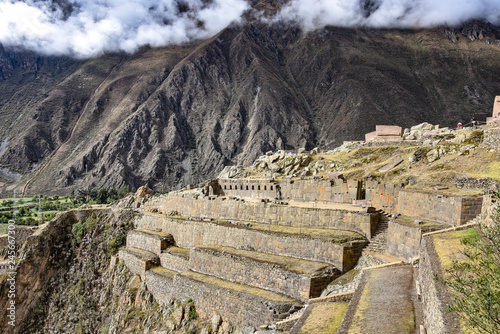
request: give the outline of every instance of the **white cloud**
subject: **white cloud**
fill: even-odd
[[[20,1],[0,0],[0,43],[9,46],[23,46],[42,53],[59,55],[66,54],[84,58],[96,56],[109,51],[120,51],[133,52],[145,45],[156,47],[182,43],[197,38],[206,38],[215,34],[232,22],[239,21],[242,13],[249,7],[245,0],[216,0],[212,1],[194,0],[183,1],[191,10],[184,12],[179,10],[179,0],[162,0],[158,1],[148,0],[70,0],[66,3],[73,5],[73,10],[67,18],[62,8],[52,5],[47,1],[36,1],[32,0]]]
[[[66,8],[59,7],[54,1],[40,0],[0,0],[0,43],[9,46],[23,46],[41,53],[56,55],[71,55],[82,58],[97,56],[105,52],[118,51],[133,52],[145,45],[156,47],[182,43],[198,38],[207,38],[215,34],[232,22],[240,22],[242,13],[249,8],[248,0],[66,0],[65,4]],[[500,0],[290,0],[276,16],[276,20],[300,22],[306,29],[311,30],[329,25],[346,27],[363,26],[387,28],[396,27],[427,27],[441,25],[457,25],[471,19],[483,19],[500,26]],[[372,5],[369,13],[365,8],[367,3]],[[178,10],[187,6],[189,10]]]
[[[286,21],[291,20],[300,22],[306,29],[311,30],[329,25],[346,27],[359,26],[365,26],[379,28],[386,28],[397,27],[406,28],[431,27],[441,25],[457,25],[471,19],[483,19],[494,24],[500,24],[500,0],[360,0],[356,1],[344,0],[291,0],[278,14],[277,19]],[[369,15],[363,9],[363,5],[367,3],[375,4]]]

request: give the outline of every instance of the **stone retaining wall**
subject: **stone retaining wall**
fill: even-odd
[[[413,217],[417,217],[430,220],[449,225],[461,225],[473,219],[481,213],[482,197],[471,197],[449,196],[437,194],[412,191],[408,190],[403,190],[399,192],[398,203],[396,208],[396,212],[403,215]]]
[[[159,255],[160,261],[161,266],[174,271],[181,272],[188,270],[189,270],[190,266],[189,261],[189,256],[187,259],[178,255],[178,254],[167,252],[169,251],[164,251],[163,253]]]
[[[246,326],[257,327],[264,324],[274,323],[290,315],[290,312],[298,309],[302,306],[290,299],[282,302],[270,300],[256,294],[247,293],[235,290],[223,285],[211,284],[197,280],[188,275],[176,274],[173,278],[150,271],[146,271],[146,283],[156,300],[166,304],[173,298],[181,300],[185,300],[192,299],[195,304],[196,310],[201,319],[208,320],[215,314],[221,315],[222,319],[231,323],[238,327],[244,327]]]
[[[301,235],[292,235],[247,229],[242,227],[211,223],[173,219],[158,215],[146,214],[134,220],[136,228],[144,228],[153,230],[158,229],[172,234],[178,246],[184,248],[200,247],[214,245],[219,245],[237,248],[244,248],[271,254],[294,257],[332,264],[341,271],[349,270],[355,265],[362,248],[366,245],[367,241],[353,241],[342,244],[338,244],[331,240],[316,238],[308,238]]]
[[[461,333],[458,322],[453,314],[446,311],[446,300],[451,301],[451,298],[446,287],[435,279],[435,275],[443,276],[440,262],[434,247],[432,236],[426,236],[422,238],[422,245],[420,249],[419,281],[422,300],[422,304],[424,316],[424,323],[427,333],[440,334],[456,334]]]
[[[354,200],[362,199],[361,189],[362,185],[361,181],[337,179],[333,180],[315,179],[280,181],[269,179],[254,180],[240,179],[221,179],[219,181],[223,195],[230,196],[260,198],[306,201],[321,201],[339,203],[350,203]]]
[[[178,273],[173,272],[168,275],[158,273],[152,270],[145,271],[145,280],[147,287],[148,291],[152,293],[156,301],[157,301],[161,304],[169,304],[172,299],[182,299],[176,296],[172,291],[173,287],[174,278]]]
[[[129,249],[125,248],[126,249],[120,249],[119,253],[119,257],[124,263],[131,272],[135,274],[143,276],[145,272],[151,268],[155,265],[159,263],[159,261],[153,257],[149,258],[139,256],[133,251]]]
[[[333,278],[336,271],[332,269],[323,276],[313,277],[310,275],[293,272],[274,263],[253,260],[248,258],[207,248],[194,248],[191,253],[190,263],[192,270],[214,276],[231,281],[249,285],[281,293],[306,301],[310,298],[319,296],[322,290]]]
[[[411,217],[417,217],[421,219],[426,219],[449,225],[461,225],[473,219],[481,213],[482,201],[482,197],[450,196],[436,193],[432,193],[403,189],[401,185],[381,184],[374,181],[366,181],[366,196],[368,205],[392,214],[399,214]]]
[[[492,149],[496,151],[500,151],[500,128],[493,128],[491,129],[486,129],[484,132],[483,142],[483,146]]]
[[[427,233],[442,228],[441,226],[432,226],[424,227],[414,224],[403,222],[398,219],[392,219],[389,223],[387,234],[387,252],[391,255],[404,258],[405,259],[419,257],[421,237],[423,233]]]
[[[158,233],[151,231],[147,231],[133,230],[128,232],[127,237],[127,247],[133,247],[143,249],[159,255],[161,251],[167,248],[167,246],[173,244],[173,240],[172,236],[166,233]]]
[[[401,190],[401,185],[386,184],[382,184],[376,181],[366,181],[366,198],[368,205],[372,206],[378,209],[381,209],[386,212],[392,214],[396,213],[396,209],[398,200],[399,193]]]
[[[247,202],[240,200],[233,200],[219,197],[213,198],[197,198],[187,194],[183,195],[174,193],[158,197],[147,202],[146,209],[167,213],[177,211],[180,215],[201,218],[210,218],[215,217],[221,219],[237,220],[300,227],[334,228],[354,231],[370,238],[378,220],[378,215],[370,211],[370,208],[363,211],[353,211],[337,209],[327,209],[300,207],[270,203],[254,202]]]

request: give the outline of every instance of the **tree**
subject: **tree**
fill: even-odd
[[[497,205],[493,217],[493,224],[489,226],[482,225],[478,229],[478,235],[462,240],[465,258],[459,261],[453,261],[452,266],[445,271],[450,275],[442,280],[451,290],[454,300],[453,305],[448,309],[457,313],[459,317],[464,318],[470,331],[477,333],[500,333],[500,205]],[[497,200],[500,194],[496,193]]]
[[[118,199],[120,199],[128,195],[129,192],[131,192],[131,190],[130,186],[126,185],[125,185],[121,187],[120,187],[118,191]]]
[[[106,188],[100,188],[97,194],[97,198],[96,199],[98,204],[106,204],[107,202],[108,196],[108,192]]]

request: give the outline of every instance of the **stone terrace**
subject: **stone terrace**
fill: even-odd
[[[216,313],[237,326],[272,324],[289,317],[312,298],[319,297],[324,288],[336,277],[342,273],[353,268],[376,227],[379,215],[371,209],[336,203],[295,201],[274,203],[253,199],[244,200],[219,196],[200,197],[189,193],[175,193],[164,196],[151,198],[140,207],[142,214],[137,216],[134,223],[136,229],[127,235],[127,248],[120,250],[120,257],[133,272],[140,275],[158,300],[166,303],[172,298],[192,298],[201,317],[207,318]],[[143,248],[143,253],[138,252],[136,248]]]

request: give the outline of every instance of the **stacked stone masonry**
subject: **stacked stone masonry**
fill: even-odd
[[[391,255],[404,258],[405,259],[415,258],[419,256],[421,239],[422,234],[443,228],[439,225],[422,227],[417,224],[403,222],[399,219],[392,219],[389,223],[387,234],[387,252]]]
[[[311,263],[308,265],[316,267],[317,272],[298,272],[286,268],[277,261],[271,256],[267,256],[267,262],[260,259],[252,258],[252,252],[245,251],[250,254],[242,254],[236,250],[232,251],[226,248],[221,250],[208,248],[194,248],[191,253],[190,262],[192,270],[198,272],[223,278],[230,281],[266,289],[277,292],[289,295],[295,298],[307,301],[309,298],[318,297],[323,289],[329,284],[334,277],[339,275],[339,271],[333,267],[318,263],[317,264]]]
[[[184,300],[191,299],[195,301],[197,313],[203,319],[208,319],[214,314],[219,314],[224,321],[228,321],[239,327],[249,326],[254,327],[267,323],[274,323],[289,316],[302,307],[302,303],[285,296],[239,284],[227,282],[213,277],[188,271],[181,274],[172,275],[163,271],[150,270],[146,272],[146,283],[149,289],[160,302],[167,303],[173,298]]]
[[[362,181],[337,179],[332,180],[316,179],[282,181],[278,181],[270,179],[255,180],[237,179],[223,179],[218,181],[220,182],[221,195],[228,196],[233,196],[245,198],[260,198],[305,201],[320,201],[338,203],[352,203],[353,200],[363,199],[361,191],[362,185]]]
[[[372,181],[366,181],[366,194],[369,205],[383,210],[392,214],[399,214],[411,217],[417,217],[421,219],[426,219],[449,225],[462,225],[473,219],[481,214],[482,204],[482,197],[454,196],[449,196],[436,193],[430,193],[403,189],[401,185],[396,185],[382,184]]]
[[[135,248],[131,248],[127,247],[119,250],[119,257],[129,269],[132,273],[143,276],[146,271],[159,264],[159,260],[156,254],[150,252],[142,249]]]
[[[484,131],[483,144],[484,146],[488,148],[496,151],[500,151],[500,128],[493,128],[491,129],[487,129]]]
[[[159,256],[160,260],[160,265],[165,268],[179,272],[186,271],[190,269],[190,263],[189,265],[190,257],[189,250],[187,250],[172,246],[163,251]]]
[[[440,334],[457,334],[461,333],[460,327],[458,322],[454,315],[446,310],[447,306],[445,300],[452,301],[447,288],[435,279],[436,275],[443,276],[440,262],[434,247],[432,234],[429,236],[424,236],[420,250],[419,280],[424,317],[424,323],[427,333]]]
[[[332,264],[341,271],[349,270],[355,265],[362,249],[368,243],[362,239],[339,244],[334,240],[322,238],[306,238],[299,235],[295,235],[248,229],[243,227],[212,223],[168,218],[162,215],[146,214],[136,220],[136,228],[167,231],[173,235],[176,245],[183,248],[202,247],[213,245],[220,245],[235,248],[251,249],[260,252]]]
[[[170,234],[162,232],[155,232],[151,230],[139,230],[135,229],[137,230],[130,231],[127,236],[127,247],[132,247],[144,249],[156,254],[159,254],[169,246],[173,244],[173,238]]]
[[[147,210],[156,210],[163,213],[168,213],[174,211],[185,217],[207,218],[216,217],[220,219],[236,220],[299,227],[330,228],[354,231],[370,238],[378,220],[378,214],[371,210],[372,208],[365,209],[355,208],[351,210],[341,209],[328,209],[304,207],[258,202],[250,202],[228,199],[224,197],[206,198],[197,197],[190,195],[169,194],[151,200],[146,203]]]

